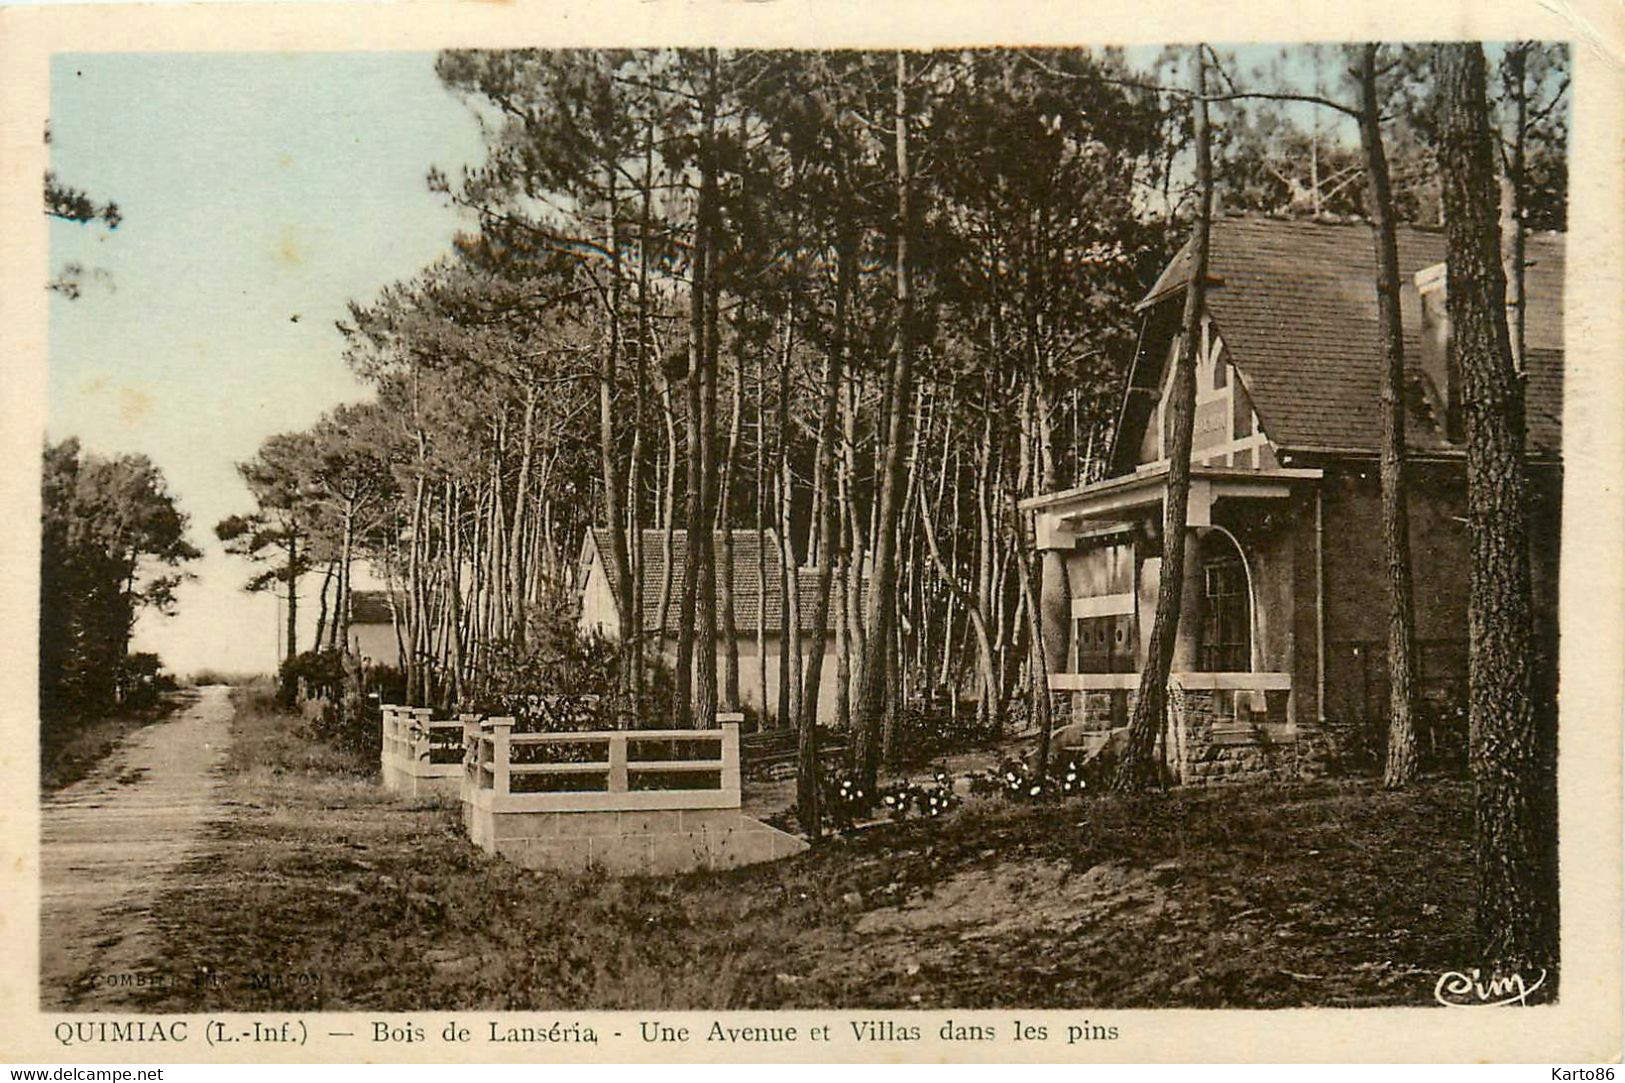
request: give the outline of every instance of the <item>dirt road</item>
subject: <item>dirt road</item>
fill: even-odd
[[[142,977],[176,977],[152,968],[162,962],[151,957],[156,938],[150,909],[166,880],[201,845],[208,823],[224,814],[219,804],[219,770],[227,746],[232,708],[226,686],[207,686],[196,703],[177,716],[137,731],[88,777],[46,799],[42,808],[41,1008],[92,1010],[130,1003]]]

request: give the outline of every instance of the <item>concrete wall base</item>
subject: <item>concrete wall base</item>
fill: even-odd
[[[464,821],[472,841],[488,853],[500,855],[527,868],[581,872],[593,866],[613,875],[667,875],[699,870],[720,870],[791,856],[809,848],[807,842],[733,810],[666,810],[635,812],[580,812],[494,813],[467,802],[463,805]]]
[[[452,797],[459,794],[462,783],[462,765],[449,765],[456,773],[419,774],[390,765],[380,767],[380,779],[384,789],[408,799],[427,797]]]

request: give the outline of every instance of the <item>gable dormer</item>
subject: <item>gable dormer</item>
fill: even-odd
[[[1197,354],[1195,410],[1192,437],[1192,464],[1241,468],[1271,468],[1277,464],[1247,390],[1244,379],[1213,320],[1205,315],[1201,324],[1202,341]],[[1147,470],[1165,462],[1168,455],[1168,409],[1174,368],[1184,337],[1176,329],[1159,350],[1161,357],[1155,388],[1140,388],[1149,400],[1149,409],[1142,409],[1143,418],[1125,418],[1125,423],[1140,425],[1132,469]]]
[[[1195,460],[1267,467],[1278,456],[1375,455],[1382,442],[1381,388],[1384,354],[1377,308],[1374,247],[1369,225],[1239,216],[1218,217],[1212,225],[1204,379],[1200,376]],[[1407,447],[1418,454],[1460,455],[1464,427],[1459,376],[1451,371],[1444,275],[1445,236],[1438,231],[1401,225],[1398,235],[1408,387],[1422,389],[1426,405],[1407,426]],[[1146,319],[1113,439],[1109,474],[1122,476],[1165,457],[1166,392],[1189,264],[1189,244],[1172,260],[1138,307]],[[1526,380],[1526,414],[1530,454],[1557,458],[1561,447],[1564,245],[1563,234],[1530,233],[1526,239],[1526,342],[1520,364]],[[1224,433],[1213,398],[1228,394],[1232,410],[1230,432]],[[1261,422],[1268,434],[1249,449],[1235,444],[1258,436]]]
[[[1419,362],[1425,382],[1425,391],[1441,423],[1445,438],[1452,443],[1460,443],[1464,438],[1462,419],[1460,376],[1449,349],[1450,327],[1447,300],[1447,276],[1445,263],[1436,263],[1418,270],[1413,277],[1419,299]]]

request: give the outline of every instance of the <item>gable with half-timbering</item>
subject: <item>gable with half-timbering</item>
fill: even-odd
[[[1277,465],[1269,441],[1228,348],[1210,317],[1203,317],[1202,340],[1197,357],[1195,414],[1193,423],[1192,460],[1195,464],[1252,468]],[[1136,467],[1166,461],[1168,429],[1166,415],[1174,361],[1182,339],[1175,335],[1164,351],[1155,407],[1145,413],[1135,460]]]

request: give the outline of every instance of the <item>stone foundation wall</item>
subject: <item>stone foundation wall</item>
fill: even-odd
[[[1051,694],[1058,699],[1053,705],[1052,716],[1058,724],[1074,724],[1089,729],[1110,730],[1128,724],[1138,694],[1132,690],[1103,690],[1094,691],[1056,692]]]
[[[1183,767],[1182,785],[1204,785],[1229,781],[1247,781],[1282,780],[1305,776],[1298,743],[1293,741],[1270,746],[1255,743],[1211,746],[1203,751],[1200,758],[1188,760]]]
[[[1203,785],[1225,781],[1261,781],[1301,777],[1305,766],[1296,732],[1292,729],[1287,714],[1286,694],[1268,693],[1263,711],[1250,709],[1251,694],[1205,689],[1179,689],[1170,691],[1170,766],[1182,784]]]
[[[1174,781],[1184,784],[1205,785],[1217,782],[1310,777],[1324,770],[1325,752],[1313,733],[1293,728],[1288,712],[1288,695],[1284,692],[1253,693],[1171,687],[1168,708],[1169,723],[1160,752]],[[1053,693],[1057,725],[1067,724],[1085,733],[1114,731],[1129,724],[1137,697],[1137,689]]]

